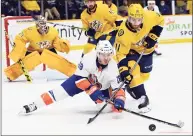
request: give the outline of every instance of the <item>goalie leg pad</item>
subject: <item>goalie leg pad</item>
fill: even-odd
[[[70,62],[64,58],[46,49],[44,49],[41,55],[41,62],[47,65],[49,65],[47,66],[53,69],[55,69],[66,75],[70,77],[71,76],[73,75],[76,70],[77,66],[74,64]]]
[[[34,52],[33,52],[26,56],[22,61],[24,64],[25,68],[29,71],[33,70],[34,68],[40,64],[41,64],[40,57],[39,53],[36,51]],[[5,74],[10,80],[14,80],[16,79],[23,74],[22,68],[21,67],[19,63],[17,63],[19,62],[15,63],[12,65],[8,67],[4,70]]]
[[[8,57],[14,61],[15,62],[16,62],[20,59],[23,59],[25,56],[25,54],[27,50],[25,47],[21,47],[19,46],[18,48],[18,44],[17,46],[15,46],[13,50],[11,52]]]
[[[41,64],[40,54],[36,51],[33,52],[28,55],[22,60],[24,64],[26,69],[30,71],[34,69],[34,68],[40,64]]]
[[[4,72],[7,77],[8,78],[12,81],[16,79],[23,74],[23,72],[19,63],[14,63],[14,64],[8,67],[4,70]]]

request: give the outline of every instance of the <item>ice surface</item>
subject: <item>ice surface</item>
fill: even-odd
[[[5,77],[3,77],[2,96],[2,134],[16,135],[29,135],[38,134],[42,135],[45,134],[49,135],[82,134],[114,134],[118,135],[123,134],[169,134],[173,135],[180,134],[192,134],[192,45],[189,43],[185,44],[180,44],[160,45],[160,49],[163,55],[159,57],[154,57],[154,67],[149,81],[145,85],[150,100],[152,111],[144,115],[153,117],[176,124],[180,120],[185,121],[185,126],[181,129],[173,127],[154,121],[124,112],[122,114],[108,113],[99,115],[95,121],[88,125],[87,124],[88,119],[94,116],[97,111],[95,105],[85,93],[83,93],[72,98],[68,98],[56,104],[43,108],[31,115],[25,116],[19,116],[17,115],[21,107],[37,98],[42,93],[59,85],[64,81],[62,80],[50,80],[53,79],[65,79],[66,77],[52,70],[42,73],[38,73],[36,76],[44,76],[32,84],[25,82],[5,82]],[[74,62],[77,63],[81,54],[80,51],[75,51],[66,57],[69,59],[73,57]],[[135,102],[129,95],[126,102],[126,108],[135,109]],[[152,133],[148,128],[150,124],[156,124],[156,130]],[[34,78],[35,75],[31,73]]]

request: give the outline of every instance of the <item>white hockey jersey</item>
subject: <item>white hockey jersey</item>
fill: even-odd
[[[107,66],[103,69],[102,70],[97,67],[96,59],[97,59],[96,51],[95,50],[89,53],[84,55],[84,59],[83,57],[81,64],[82,62],[82,67],[76,70],[75,75],[77,75],[83,77],[89,77],[91,75],[96,78],[96,79],[102,86],[101,90],[105,90],[109,88],[110,87],[112,87],[113,90],[119,87],[121,83],[120,82],[119,70],[118,69],[117,64],[114,59],[111,59],[111,60]]]
[[[154,8],[153,12],[154,11],[160,14],[160,13],[159,9],[157,5],[155,5]],[[149,10],[147,5],[146,7],[144,7],[145,10]]]

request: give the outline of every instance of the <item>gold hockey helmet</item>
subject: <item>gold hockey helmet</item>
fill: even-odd
[[[144,14],[144,10],[142,6],[139,4],[131,4],[128,9],[128,16],[132,17],[133,18],[143,18]]]

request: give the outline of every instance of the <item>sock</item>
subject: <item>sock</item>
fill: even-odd
[[[146,90],[145,92],[144,84],[142,84],[136,87],[132,88],[131,89],[132,93],[133,92],[137,99],[139,99],[141,96],[146,95]]]

